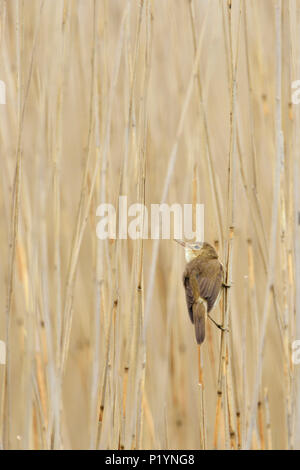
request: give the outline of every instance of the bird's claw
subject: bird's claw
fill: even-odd
[[[224,327],[221,325],[219,325],[220,330],[224,332],[228,332],[228,334],[230,330],[229,329]]]
[[[225,288],[231,288],[232,286],[232,284],[222,283],[222,286]]]
[[[221,324],[215,323],[215,324],[221,331],[225,332],[229,332],[229,329],[222,326]]]

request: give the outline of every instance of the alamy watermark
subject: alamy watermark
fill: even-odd
[[[5,83],[1,80],[0,81],[0,104],[6,104],[6,87]]]
[[[126,239],[130,238],[134,240],[141,239],[170,239],[174,238],[191,240],[195,239],[200,242],[204,241],[204,204],[182,204],[175,203],[171,205],[167,204],[151,204],[150,210],[144,205],[139,203],[135,203],[128,206],[127,196],[120,196],[118,202],[118,210],[112,204],[104,203],[99,205],[95,214],[100,218],[96,228],[97,237],[101,240],[110,239]]]
[[[0,365],[5,365],[6,363],[6,346],[4,341],[0,340]]]
[[[292,89],[296,90],[292,93],[292,103],[296,105],[298,105],[300,102],[300,80],[296,80],[292,82]]]
[[[292,360],[293,364],[298,365],[300,364],[300,340],[294,340],[292,344]]]

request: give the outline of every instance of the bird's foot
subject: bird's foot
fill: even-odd
[[[222,287],[227,288],[233,287],[232,286],[232,284],[222,283]]]

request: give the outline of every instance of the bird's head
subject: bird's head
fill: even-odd
[[[176,242],[183,246],[185,250],[185,254],[186,262],[189,262],[194,259],[200,255],[204,255],[208,257],[209,258],[217,258],[217,254],[214,248],[209,244],[205,242],[197,242],[191,243],[180,240],[175,239]]]

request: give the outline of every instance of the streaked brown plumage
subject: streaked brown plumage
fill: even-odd
[[[205,340],[205,331],[207,315],[214,307],[217,304],[223,282],[223,265],[218,261],[218,256],[214,248],[206,242],[189,244],[181,241],[177,241],[185,247],[185,251],[187,263],[183,276],[183,282],[185,289],[188,312],[191,320],[195,327],[195,331],[197,343],[200,344]]]

